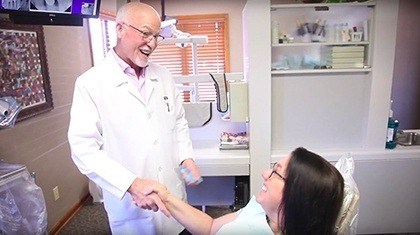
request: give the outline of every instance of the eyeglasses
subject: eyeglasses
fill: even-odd
[[[272,171],[269,176],[268,178],[271,178],[273,174],[275,174],[280,177],[283,181],[286,181],[286,178],[282,176],[274,169],[272,169]]]
[[[129,24],[122,22],[122,24],[126,25],[140,33],[143,38],[144,39],[148,41],[146,42],[150,42],[153,38],[157,44],[161,43],[164,39],[164,37],[160,35],[154,35],[150,32],[146,32],[139,29]]]

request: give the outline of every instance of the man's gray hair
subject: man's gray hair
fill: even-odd
[[[131,7],[129,6],[132,4],[124,4],[118,11],[116,17],[116,22],[125,22],[127,19],[128,18]]]

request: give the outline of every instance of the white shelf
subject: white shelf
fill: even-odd
[[[358,149],[330,149],[326,150],[320,149],[309,149],[323,157],[328,161],[333,162],[338,161],[340,157],[349,153],[350,153],[355,161],[364,161],[383,160],[387,160],[391,161],[405,159],[420,159],[420,146],[403,146],[397,145],[396,149],[381,149],[376,150]],[[271,157],[271,163],[274,163],[278,161],[289,154],[291,150],[272,150]]]
[[[313,46],[325,46],[344,45],[369,45],[369,41],[362,41],[358,42],[306,42],[287,43],[277,44],[272,44],[272,47],[294,47]]]
[[[359,2],[339,3],[319,3],[299,4],[275,4],[271,5],[271,10],[281,9],[290,8],[304,8],[323,7],[342,7],[367,6],[372,6],[376,5],[376,1],[367,1],[365,2]]]
[[[277,70],[271,71],[272,76],[273,75],[292,74],[317,74],[336,73],[367,73],[372,71],[372,69],[370,68],[356,68],[352,69],[317,69],[297,70]]]

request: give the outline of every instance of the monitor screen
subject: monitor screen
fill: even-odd
[[[1,0],[0,12],[12,14],[32,14],[43,13],[61,15],[73,15],[84,17],[82,18],[98,17],[99,11],[100,0]]]

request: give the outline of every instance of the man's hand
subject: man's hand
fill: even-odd
[[[158,191],[163,193],[167,191],[169,195],[169,193],[167,189],[164,185],[160,184],[153,180],[136,178],[128,190],[132,197],[133,202],[138,206],[144,209],[152,210],[156,212],[159,210],[163,213],[168,217],[170,217],[170,213],[167,209],[162,201],[156,193],[153,193]]]
[[[181,167],[185,167],[187,171],[183,172],[182,171],[182,176],[185,181],[189,186],[193,186],[197,185],[202,182],[202,179],[201,174],[197,166],[193,160],[194,159],[189,158],[187,159],[186,159],[181,163]],[[192,173],[190,177],[188,177],[188,172]]]

